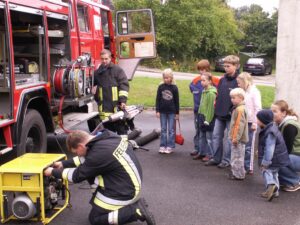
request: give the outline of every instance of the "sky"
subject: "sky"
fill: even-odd
[[[228,3],[231,7],[238,8],[245,5],[250,6],[251,4],[255,4],[260,5],[263,9],[265,11],[271,14],[272,14],[274,7],[277,8],[279,7],[279,0],[228,0]]]

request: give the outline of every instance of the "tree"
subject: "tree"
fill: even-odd
[[[276,51],[277,33],[277,28],[278,14],[277,10],[270,18],[268,13],[264,12],[262,8],[258,5],[253,4],[249,7],[245,6],[237,9],[235,14],[237,20],[239,24],[239,27],[244,34],[244,38],[240,42],[241,50],[248,50],[244,48],[247,44],[252,43],[254,52],[265,53],[270,57],[275,58]]]

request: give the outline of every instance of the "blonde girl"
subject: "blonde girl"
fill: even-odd
[[[247,144],[246,143],[245,154],[245,159],[244,164],[247,174],[253,174],[254,147],[255,135],[255,134],[257,127],[257,120],[256,115],[261,108],[262,108],[261,103],[261,95],[259,91],[253,83],[253,81],[252,77],[249,73],[245,72],[242,72],[237,78],[237,80],[238,86],[244,90],[246,95],[245,96],[245,104],[248,114],[248,134],[249,140]]]
[[[175,84],[173,76],[173,71],[170,69],[165,69],[162,74],[163,78],[163,82],[159,86],[157,90],[156,103],[156,114],[157,118],[160,118],[161,130],[161,135],[159,153],[163,153],[168,154],[172,153],[175,147],[175,132],[174,125],[175,119],[179,119],[179,94],[177,86]]]

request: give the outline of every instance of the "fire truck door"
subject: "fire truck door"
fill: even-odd
[[[78,3],[77,6],[78,23],[80,42],[80,47],[81,51],[80,54],[88,53],[92,55],[94,58],[93,51],[94,53],[93,40],[92,26],[91,22],[92,22],[90,17],[92,9],[91,6],[83,3]]]
[[[127,75],[128,79],[132,79],[135,70],[140,60],[144,58],[155,58],[156,54],[155,33],[154,28],[152,12],[150,9],[145,9],[141,10],[134,10],[120,11],[116,13],[116,46],[119,60],[119,64],[124,70]]]
[[[11,92],[12,94],[11,75],[11,64],[9,46],[9,37],[7,23],[8,18],[6,12],[5,4],[0,1],[0,22],[1,20],[0,27],[0,128],[3,123],[7,122],[7,120],[12,118],[12,99]],[[1,133],[0,138],[1,140]]]

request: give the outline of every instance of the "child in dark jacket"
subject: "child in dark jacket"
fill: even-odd
[[[231,90],[238,87],[237,80],[239,64],[239,57],[232,55],[230,55],[224,58],[224,66],[226,73],[220,80],[217,89],[218,94],[217,95],[215,107],[215,116],[216,118],[213,133],[213,146],[214,154],[212,159],[205,163],[206,166],[214,165],[218,165],[219,168],[224,168],[230,166],[231,152],[231,146],[230,142],[228,138],[228,132],[224,132],[229,130],[230,123],[231,117],[231,112],[233,105],[231,101],[230,94]],[[223,149],[223,138],[225,135],[226,142]]]
[[[270,110],[262,110],[257,113],[257,122],[261,129],[259,134],[258,153],[258,161],[265,183],[266,191],[261,194],[261,197],[267,198],[268,201],[272,201],[273,198],[279,196],[279,189],[278,172],[281,167],[289,166],[290,162],[287,149],[281,133],[278,128],[273,121],[273,112]]]
[[[159,85],[157,92],[156,101],[156,117],[160,118],[161,128],[161,137],[160,144],[159,153],[164,153],[168,154],[172,153],[175,147],[175,135],[174,122],[179,119],[179,94],[178,89],[174,82],[173,73],[171,69],[165,69],[163,72],[163,83]]]

